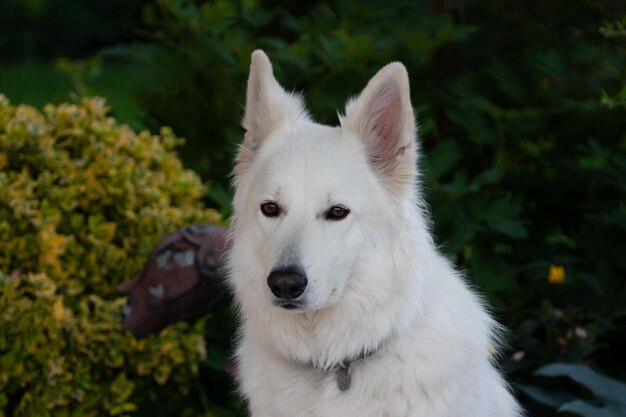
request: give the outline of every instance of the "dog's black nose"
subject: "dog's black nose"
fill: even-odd
[[[267,283],[271,291],[277,298],[289,300],[295,299],[303,293],[308,283],[306,275],[302,269],[298,267],[291,266],[272,271],[268,276]]]

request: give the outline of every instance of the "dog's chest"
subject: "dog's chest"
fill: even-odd
[[[334,372],[314,372],[306,378],[299,378],[288,385],[284,384],[279,390],[283,392],[293,392],[280,404],[275,404],[278,408],[274,409],[269,415],[277,416],[310,417],[357,416],[370,417],[410,417],[408,412],[409,406],[408,401],[400,390],[379,389],[377,382],[372,380],[364,380],[362,375],[350,375],[354,379],[348,388],[342,391],[338,385],[337,376]]]
[[[338,416],[389,417],[409,417],[412,406],[399,380],[394,384],[390,375],[379,375],[377,370],[368,364],[367,359],[360,363],[354,363],[350,372],[350,385],[344,390],[339,386],[346,381],[341,381],[342,375],[338,376],[336,370],[321,372],[311,368],[274,361],[255,362],[256,369],[242,369],[243,388],[249,400],[253,417],[329,417]]]

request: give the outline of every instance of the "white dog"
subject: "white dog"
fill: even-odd
[[[237,352],[239,383],[253,417],[505,417],[520,416],[520,409],[493,363],[496,324],[459,274],[437,250],[429,231],[429,222],[418,195],[416,128],[410,99],[408,75],[402,63],[391,63],[379,71],[357,98],[349,102],[337,128],[317,124],[308,116],[300,96],[286,92],[275,80],[270,61],[262,51],[252,53],[244,123],[247,132],[236,159],[232,247],[228,259],[230,279],[242,317],[241,339]]]

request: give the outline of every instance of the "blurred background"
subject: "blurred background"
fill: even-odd
[[[0,416],[245,416],[227,371],[234,315],[225,307],[192,324],[180,323],[140,342],[122,330],[114,317],[123,302],[114,286],[136,274],[155,243],[167,232],[199,220],[223,224],[230,212],[230,174],[234,150],[243,133],[240,127],[250,52],[262,47],[272,59],[277,77],[286,89],[306,91],[306,103],[318,122],[335,125],[347,98],[359,92],[378,68],[391,61],[403,61],[411,77],[412,97],[419,122],[422,156],[419,163],[437,242],[492,306],[495,315],[509,330],[500,363],[531,416],[626,416],[626,300],[626,2],[605,0],[503,0],[357,1],[161,0],[0,0],[0,105],[0,352]]]

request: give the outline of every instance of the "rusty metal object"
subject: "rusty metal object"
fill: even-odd
[[[156,247],[148,259],[143,270],[137,277],[118,286],[117,291],[128,296],[128,300],[122,311],[122,324],[125,329],[130,331],[137,337],[143,337],[149,334],[157,333],[170,324],[184,320],[192,320],[210,312],[216,308],[226,293],[222,260],[226,247],[226,229],[218,226],[200,224],[190,226],[167,235]]]

